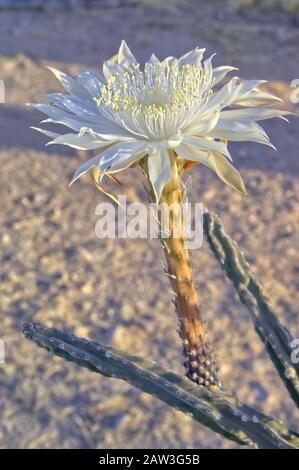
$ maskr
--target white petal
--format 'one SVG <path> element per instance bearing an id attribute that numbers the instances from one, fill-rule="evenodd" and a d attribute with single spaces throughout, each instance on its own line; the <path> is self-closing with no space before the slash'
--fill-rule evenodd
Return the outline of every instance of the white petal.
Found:
<path id="1" fill-rule="evenodd" d="M 122 67 L 126 68 L 126 69 L 130 68 L 133 63 L 137 63 L 137 62 L 134 56 L 124 40 L 122 40 L 121 45 L 118 52 L 118 64 Z"/>
<path id="2" fill-rule="evenodd" d="M 155 54 L 151 54 L 150 59 L 147 61 L 145 65 L 148 66 L 146 65 L 151 65 L 160 64 L 160 62 L 158 58 L 157 58 Z M 166 61 L 165 64 L 166 66 Z"/>
<path id="3" fill-rule="evenodd" d="M 245 122 L 224 120 L 217 123 L 216 127 L 208 135 L 216 138 L 229 140 L 234 141 L 250 141 L 259 143 L 275 148 L 269 141 L 269 139 L 265 131 L 258 124 L 253 121 L 243 121 Z"/>
<path id="4" fill-rule="evenodd" d="M 135 140 L 133 134 L 131 134 L 125 129 L 119 126 L 111 121 L 105 122 L 106 121 L 100 122 L 101 123 L 97 126 L 92 125 L 91 127 L 86 126 L 86 127 L 80 129 L 80 134 L 86 132 L 92 135 L 96 140 L 100 140 L 108 142 L 111 141 L 126 141 Z"/>
<path id="5" fill-rule="evenodd" d="M 207 81 L 208 83 L 212 80 L 213 76 L 213 73 L 212 60 L 215 55 L 214 53 L 213 55 L 208 58 L 208 59 L 204 61 L 204 67 L 206 74 Z"/>
<path id="6" fill-rule="evenodd" d="M 77 76 L 79 81 L 84 88 L 85 88 L 92 98 L 99 98 L 101 94 L 101 92 L 100 88 L 103 81 L 97 74 L 92 71 L 88 70 L 86 71 L 81 73 Z"/>
<path id="7" fill-rule="evenodd" d="M 199 150 L 193 147 L 191 147 L 182 143 L 177 149 L 176 151 L 178 155 L 184 159 L 189 161 L 193 161 L 201 163 L 211 168 L 212 168 L 208 151 Z"/>
<path id="8" fill-rule="evenodd" d="M 117 143 L 108 149 L 100 155 L 100 161 L 99 163 L 101 176 L 106 172 L 109 173 L 117 172 L 125 169 L 140 159 L 145 154 L 144 149 L 144 143 L 136 141 L 126 142 Z"/>
<path id="9" fill-rule="evenodd" d="M 207 151 L 217 151 L 225 155 L 230 159 L 232 159 L 231 158 L 226 145 L 222 142 L 215 141 L 202 138 L 195 136 L 185 136 L 183 142 L 185 144 L 196 149 L 196 150 Z"/>
<path id="10" fill-rule="evenodd" d="M 226 130 L 238 133 L 248 132 L 248 133 L 257 131 L 266 136 L 266 133 L 260 125 L 255 122 L 251 120 L 245 120 L 247 119 L 241 120 L 228 119 L 220 120 L 220 118 L 215 127 L 209 134 L 211 135 L 220 131 L 226 131 Z"/>
<path id="11" fill-rule="evenodd" d="M 266 83 L 266 80 L 243 80 L 238 86 L 238 93 L 241 97 L 244 94 L 248 93 L 255 89 L 262 84 Z"/>
<path id="12" fill-rule="evenodd" d="M 111 60 L 108 60 L 104 62 L 103 67 L 103 75 L 107 81 L 110 75 L 115 75 L 119 74 L 121 75 L 123 74 L 125 70 L 118 64 Z"/>
<path id="13" fill-rule="evenodd" d="M 224 79 L 224 78 L 227 74 L 228 73 L 234 70 L 238 70 L 237 68 L 229 66 L 220 66 L 213 69 L 214 85 L 216 85 Z"/>
<path id="14" fill-rule="evenodd" d="M 214 109 L 214 110 L 208 113 L 201 116 L 196 120 L 192 122 L 183 128 L 182 132 L 186 135 L 203 135 L 211 131 L 216 125 L 218 121 L 220 114 L 220 113 L 219 109 Z"/>
<path id="15" fill-rule="evenodd" d="M 206 108 L 210 110 L 217 106 L 222 108 L 236 104 L 245 96 L 249 96 L 252 91 L 256 90 L 256 87 L 265 82 L 264 80 L 247 80 L 239 83 L 239 77 L 233 77 L 230 81 L 219 90 L 211 95 L 211 98 L 208 100 Z"/>
<path id="16" fill-rule="evenodd" d="M 60 82 L 64 89 L 70 94 L 76 95 L 83 99 L 90 99 L 88 92 L 71 77 L 68 75 L 56 69 L 51 67 L 47 67 L 56 77 Z"/>
<path id="17" fill-rule="evenodd" d="M 213 93 L 207 102 L 205 109 L 205 113 L 210 112 L 216 108 L 221 108 L 225 107 L 231 98 L 234 92 L 235 95 L 235 93 L 236 85 L 239 79 L 238 77 L 233 77 L 230 81 L 217 91 Z"/>
<path id="18" fill-rule="evenodd" d="M 200 66 L 203 55 L 206 49 L 202 49 L 196 48 L 195 49 L 188 52 L 181 56 L 178 60 L 178 62 L 179 66 L 188 65 Z"/>
<path id="19" fill-rule="evenodd" d="M 54 139 L 59 136 L 59 134 L 43 129 L 31 126 L 30 128 L 39 132 L 49 137 Z"/>
<path id="20" fill-rule="evenodd" d="M 75 131 L 79 131 L 81 127 L 86 125 L 85 121 L 81 120 L 72 114 L 50 105 L 44 104 L 31 104 L 32 107 L 48 115 L 50 118 L 42 121 L 42 123 L 48 122 L 60 124 L 64 125 Z"/>
<path id="21" fill-rule="evenodd" d="M 225 156 L 215 151 L 212 156 L 213 163 L 214 167 L 214 170 L 221 179 L 227 184 L 243 194 L 247 195 L 247 190 L 246 192 L 245 186 L 240 174 L 236 168 L 229 162 Z"/>
<path id="22" fill-rule="evenodd" d="M 171 56 L 167 57 L 161 61 L 161 66 L 167 68 L 165 67 L 169 67 L 173 64 L 178 62 L 178 61 L 175 57 Z"/>
<path id="23" fill-rule="evenodd" d="M 156 203 L 160 200 L 164 186 L 170 181 L 171 177 L 171 165 L 169 155 L 167 149 L 161 147 L 158 152 L 148 157 L 148 166 L 149 178 L 153 188 L 156 198 Z"/>
<path id="24" fill-rule="evenodd" d="M 98 155 L 88 160 L 81 165 L 76 171 L 69 185 L 70 186 L 80 177 L 98 164 L 100 156 Z"/>
<path id="25" fill-rule="evenodd" d="M 267 81 L 264 80 L 246 80 L 234 86 L 231 94 L 227 100 L 225 105 L 229 106 L 233 104 L 236 105 L 245 98 L 249 99 L 251 94 L 254 93 L 259 92 L 258 88 L 256 88 Z"/>
<path id="26" fill-rule="evenodd" d="M 52 93 L 44 96 L 44 97 L 56 106 L 68 112 L 75 114 L 82 119 L 93 122 L 97 122 L 99 117 L 100 113 L 95 103 L 91 101 L 83 100 L 76 96 L 72 96 L 66 95 L 59 93 Z"/>
<path id="27" fill-rule="evenodd" d="M 36 109 L 41 112 L 48 115 L 50 117 L 56 118 L 60 118 L 61 116 L 66 115 L 73 117 L 75 117 L 74 116 L 66 111 L 63 110 L 51 105 L 42 103 L 28 103 L 28 105 L 35 109 Z"/>
<path id="28" fill-rule="evenodd" d="M 245 108 L 234 110 L 226 110 L 221 112 L 219 120 L 235 120 L 250 119 L 256 121 L 277 117 L 282 117 L 286 115 L 293 114 L 287 111 L 267 108 L 260 108 L 255 107 L 251 108 Z"/>
<path id="29" fill-rule="evenodd" d="M 78 134 L 68 133 L 69 134 L 60 135 L 53 140 L 47 143 L 46 146 L 56 144 L 64 145 L 81 150 L 90 150 L 102 148 L 112 144 L 114 142 L 104 142 L 100 140 L 95 140 L 90 134 L 86 134 L 79 136 Z"/>
<path id="30" fill-rule="evenodd" d="M 49 123 L 56 124 L 60 124 L 65 126 L 72 130 L 79 132 L 83 125 L 84 127 L 85 123 L 82 122 L 82 124 L 79 123 L 78 120 L 69 118 L 60 118 L 56 119 L 52 118 L 48 118 L 41 121 L 41 124 L 45 124 Z"/>
<path id="31" fill-rule="evenodd" d="M 70 105 L 69 101 L 66 110 L 46 104 L 29 104 L 34 108 L 35 108 L 51 117 L 43 122 L 50 122 L 64 125 L 76 131 L 80 131 L 82 128 L 86 128 L 90 129 L 96 133 L 99 140 L 124 140 L 135 137 L 134 135 L 129 133 L 129 131 L 110 120 L 106 119 L 99 111 L 95 120 L 86 119 L 73 114 L 67 110 L 72 109 L 77 105 Z M 82 117 L 85 115 L 80 113 Z"/>
<path id="32" fill-rule="evenodd" d="M 172 148 L 172 149 L 177 147 L 182 142 L 183 138 L 183 134 L 180 132 L 178 133 L 167 140 L 166 145 L 166 147 Z"/>
<path id="33" fill-rule="evenodd" d="M 178 149 L 178 154 L 187 160 L 192 161 L 196 161 L 202 163 L 214 171 L 225 183 L 241 192 L 241 193 L 246 194 L 246 190 L 243 182 L 241 177 L 239 173 L 236 169 L 228 160 L 225 156 L 217 152 L 210 153 L 206 153 L 196 150 L 192 148 L 187 145 L 182 144 Z"/>
<path id="34" fill-rule="evenodd" d="M 278 103 L 282 103 L 283 101 L 282 99 L 272 94 L 265 92 L 262 91 L 258 89 L 256 89 L 243 96 L 238 98 L 235 102 L 236 105 L 246 106 L 250 107 L 259 106 L 270 106 Z"/>

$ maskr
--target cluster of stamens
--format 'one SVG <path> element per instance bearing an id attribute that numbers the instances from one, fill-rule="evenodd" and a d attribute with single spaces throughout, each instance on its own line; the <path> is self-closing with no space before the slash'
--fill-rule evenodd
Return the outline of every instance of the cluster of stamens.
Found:
<path id="1" fill-rule="evenodd" d="M 172 64 L 155 63 L 147 63 L 142 71 L 139 64 L 135 63 L 123 74 L 110 75 L 106 84 L 101 84 L 101 96 L 96 102 L 102 113 L 131 131 L 147 138 L 163 139 L 171 136 L 178 132 L 183 125 L 194 118 L 198 113 L 200 108 L 206 101 L 211 92 L 211 79 L 203 67 L 193 66 L 188 64 L 180 66 L 175 60 Z"/>

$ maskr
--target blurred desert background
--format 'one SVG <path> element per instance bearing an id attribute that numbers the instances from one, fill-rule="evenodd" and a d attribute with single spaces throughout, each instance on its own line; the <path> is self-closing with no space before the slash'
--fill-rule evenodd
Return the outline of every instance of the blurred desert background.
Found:
<path id="1" fill-rule="evenodd" d="M 291 100 L 291 81 L 299 77 L 299 1 L 198 1 L 186 0 L 172 8 L 170 0 L 159 6 L 154 2 L 120 1 L 25 2 L 15 2 L 0 1 L 0 78 L 5 83 L 5 103 L 0 105 L 0 244 L 0 339 L 5 342 L 6 362 L 0 365 L 0 447 L 8 448 L 226 448 L 235 446 L 159 401 L 116 379 L 107 379 L 53 357 L 24 338 L 21 331 L 23 321 L 30 320 L 45 323 L 150 359 L 180 374 L 184 374 L 169 281 L 162 273 L 162 252 L 157 240 L 99 240 L 95 234 L 95 207 L 104 197 L 91 186 L 87 175 L 68 190 L 72 173 L 87 156 L 81 152 L 57 146 L 45 148 L 46 138 L 28 128 L 44 118 L 26 106 L 26 102 L 40 102 L 42 94 L 60 90 L 60 85 L 45 67 L 49 65 L 70 73 L 90 68 L 97 70 L 103 61 L 113 55 L 124 37 L 141 62 L 153 52 L 159 57 L 181 54 L 197 46 L 206 47 L 209 54 L 217 51 L 214 64 L 239 66 L 239 75 L 244 78 L 270 80 L 269 88 L 284 99 L 286 108 L 298 112 Z M 299 179 L 298 118 L 291 116 L 289 124 L 279 120 L 268 121 L 264 125 L 278 151 L 256 144 L 239 143 L 230 147 L 235 163 L 243 175 L 250 197 L 246 198 L 227 187 L 206 168 L 194 167 L 190 201 L 201 201 L 223 219 L 227 231 L 238 241 L 269 296 L 283 324 L 287 325 L 295 338 L 299 338 Z M 203 247 L 192 253 L 196 277 L 198 281 L 211 341 L 217 353 L 224 385 L 241 400 L 283 420 L 296 429 L 299 417 L 254 331 L 248 314 L 204 242 Z M 141 176 L 132 170 L 121 176 L 129 202 L 144 199 Z"/>

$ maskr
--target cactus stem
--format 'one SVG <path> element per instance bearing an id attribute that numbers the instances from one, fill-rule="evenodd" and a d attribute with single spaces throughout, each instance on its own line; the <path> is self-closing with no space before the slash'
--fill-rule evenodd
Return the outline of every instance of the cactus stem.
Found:
<path id="1" fill-rule="evenodd" d="M 184 363 L 187 377 L 193 382 L 217 389 L 221 388 L 218 372 L 210 346 L 207 340 L 206 329 L 202 316 L 201 306 L 195 283 L 193 279 L 192 264 L 188 250 L 185 248 L 184 225 L 182 205 L 183 200 L 181 183 L 177 165 L 177 155 L 173 152 L 171 156 L 172 179 L 165 185 L 160 202 L 169 208 L 167 227 L 164 227 L 160 211 L 158 218 L 160 226 L 160 232 L 159 236 L 165 256 L 167 269 L 166 273 L 169 278 L 176 296 L 175 304 L 177 313 L 179 328 L 179 335 L 183 342 Z M 152 193 L 151 198 L 155 200 Z"/>
<path id="2" fill-rule="evenodd" d="M 172 373 L 151 362 L 113 349 L 53 328 L 48 328 L 38 324 L 26 323 L 23 327 L 24 335 L 39 346 L 69 361 L 73 362 L 94 372 L 108 377 L 119 378 L 158 398 L 173 407 L 192 416 L 193 419 L 221 435 L 237 443 L 256 448 L 294 449 L 299 447 L 299 435 L 271 417 L 267 416 L 248 406 L 239 402 L 232 396 L 222 391 L 206 390 L 206 380 L 194 371 L 192 375 L 192 380 L 202 385 L 197 387 Z"/>
<path id="3" fill-rule="evenodd" d="M 291 358 L 293 350 L 291 346 L 293 339 L 286 327 L 281 324 L 279 318 L 271 306 L 269 300 L 260 284 L 251 272 L 249 265 L 235 241 L 231 239 L 225 231 L 219 218 L 216 214 L 205 211 L 204 216 L 204 232 L 209 243 L 211 250 L 220 263 L 228 278 L 232 281 L 241 301 L 248 308 L 256 331 L 264 343 L 268 353 L 291 397 L 299 408 L 299 365 L 292 362 Z"/>

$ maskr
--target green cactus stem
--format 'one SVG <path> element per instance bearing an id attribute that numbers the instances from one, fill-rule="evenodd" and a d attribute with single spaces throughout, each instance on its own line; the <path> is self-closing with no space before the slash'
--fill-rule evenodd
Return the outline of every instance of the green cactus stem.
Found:
<path id="1" fill-rule="evenodd" d="M 299 435 L 287 428 L 284 424 L 264 415 L 258 411 L 239 402 L 231 396 L 221 391 L 213 392 L 205 387 L 196 385 L 174 374 L 163 369 L 156 364 L 93 342 L 58 330 L 31 323 L 23 324 L 24 335 L 41 347 L 63 358 L 104 376 L 121 379 L 167 403 L 213 431 L 234 442 L 254 448 L 279 448 L 284 449 L 299 448 Z"/>
<path id="2" fill-rule="evenodd" d="M 241 301 L 248 308 L 256 331 L 266 346 L 267 351 L 290 395 L 298 407 L 299 405 L 299 364 L 291 361 L 293 349 L 291 347 L 293 339 L 286 327 L 282 326 L 277 316 L 271 307 L 269 299 L 264 292 L 262 287 L 255 278 L 252 273 L 243 253 L 239 249 L 236 242 L 232 240 L 224 230 L 221 222 L 218 216 L 205 210 L 204 217 L 204 232 L 209 244 L 210 248 L 224 270 L 228 278 L 232 281 Z"/>

